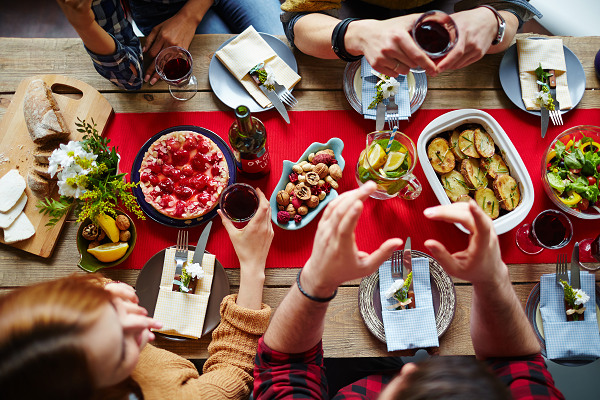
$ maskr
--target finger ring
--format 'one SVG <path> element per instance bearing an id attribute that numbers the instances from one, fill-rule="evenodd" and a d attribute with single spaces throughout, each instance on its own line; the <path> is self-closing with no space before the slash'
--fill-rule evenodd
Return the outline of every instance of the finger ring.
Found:
<path id="1" fill-rule="evenodd" d="M 397 63 L 394 69 L 392 70 L 395 72 L 397 71 L 395 70 L 399 67 L 400 63 L 398 60 Z"/>

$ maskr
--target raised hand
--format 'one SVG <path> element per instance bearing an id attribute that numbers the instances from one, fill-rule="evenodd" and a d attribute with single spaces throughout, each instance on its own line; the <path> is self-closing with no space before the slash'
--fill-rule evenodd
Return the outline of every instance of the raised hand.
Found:
<path id="1" fill-rule="evenodd" d="M 95 17 L 91 7 L 92 3 L 92 0 L 57 0 L 57 2 L 63 11 L 68 20 L 75 29 L 87 27 L 95 21 Z"/>

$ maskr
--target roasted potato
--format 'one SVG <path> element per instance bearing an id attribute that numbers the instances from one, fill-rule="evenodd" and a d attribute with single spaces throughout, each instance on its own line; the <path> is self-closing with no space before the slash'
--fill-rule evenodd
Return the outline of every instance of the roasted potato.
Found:
<path id="1" fill-rule="evenodd" d="M 514 210 L 519 204 L 521 200 L 521 195 L 519 186 L 515 179 L 508 175 L 500 175 L 494 182 L 493 186 L 495 194 L 502 208 L 508 211 Z"/>
<path id="2" fill-rule="evenodd" d="M 451 134 L 450 137 L 450 141 L 451 149 L 457 161 L 459 162 L 467 158 L 468 158 L 460 149 L 458 144 L 459 142 L 459 137 L 461 132 L 455 129 Z"/>
<path id="3" fill-rule="evenodd" d="M 491 157 L 481 158 L 480 161 L 480 166 L 487 172 L 487 176 L 492 179 L 496 179 L 500 175 L 509 174 L 509 170 L 506 164 L 500 155 L 494 153 Z"/>
<path id="4" fill-rule="evenodd" d="M 480 207 L 482 207 L 483 211 L 492 219 L 496 219 L 499 215 L 499 211 L 500 207 L 499 202 L 495 195 L 493 190 L 489 188 L 481 188 L 475 192 L 475 200 Z"/>
<path id="5" fill-rule="evenodd" d="M 467 185 L 464 181 L 463 176 L 457 171 L 453 170 L 449 173 L 445 174 L 441 176 L 441 182 L 444 189 L 449 198 L 452 202 L 456 202 L 458 198 L 463 195 L 468 195 L 469 189 Z"/>
<path id="6" fill-rule="evenodd" d="M 468 194 L 464 194 L 464 195 L 459 196 L 456 201 L 457 202 L 468 202 L 472 199 L 471 198 Z"/>
<path id="7" fill-rule="evenodd" d="M 470 129 L 466 129 L 460 133 L 458 142 L 459 148 L 465 155 L 470 157 L 477 158 L 481 157 L 477 151 L 474 145 L 474 140 L 475 132 Z"/>
<path id="8" fill-rule="evenodd" d="M 475 148 L 481 157 L 491 157 L 495 152 L 495 146 L 494 141 L 488 133 L 482 128 L 477 128 L 474 132 L 474 140 Z"/>
<path id="9" fill-rule="evenodd" d="M 436 172 L 440 174 L 444 174 L 453 170 L 455 166 L 455 157 L 451 150 L 447 140 L 437 137 L 429 145 L 427 150 L 429 161 Z"/>
<path id="10" fill-rule="evenodd" d="M 470 158 L 469 159 L 463 160 L 461 164 L 461 173 L 465 180 L 465 181 L 470 188 L 478 189 L 487 186 L 488 182 L 486 177 L 485 170 L 480 167 L 478 160 Z"/>

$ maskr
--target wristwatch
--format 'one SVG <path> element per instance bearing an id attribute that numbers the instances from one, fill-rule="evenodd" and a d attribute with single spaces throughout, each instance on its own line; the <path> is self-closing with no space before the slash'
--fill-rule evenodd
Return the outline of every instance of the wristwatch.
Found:
<path id="1" fill-rule="evenodd" d="M 489 5 L 481 5 L 477 7 L 483 7 L 488 9 L 492 11 L 495 15 L 497 19 L 498 23 L 498 31 L 496 37 L 492 42 L 491 45 L 493 46 L 499 44 L 503 39 L 505 33 L 506 25 L 505 19 L 501 16 L 501 15 L 496 9 Z"/>

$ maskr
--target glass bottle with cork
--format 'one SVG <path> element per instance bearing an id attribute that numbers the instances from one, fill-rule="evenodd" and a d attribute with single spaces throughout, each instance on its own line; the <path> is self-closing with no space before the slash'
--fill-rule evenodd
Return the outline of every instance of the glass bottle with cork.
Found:
<path id="1" fill-rule="evenodd" d="M 249 179 L 259 179 L 265 176 L 270 172 L 271 166 L 269 152 L 267 146 L 267 137 L 266 130 L 262 122 L 258 119 L 252 116 L 248 107 L 241 105 L 235 108 L 236 121 L 233 122 L 229 130 L 229 142 L 234 154 L 238 171 L 245 177 Z"/>

